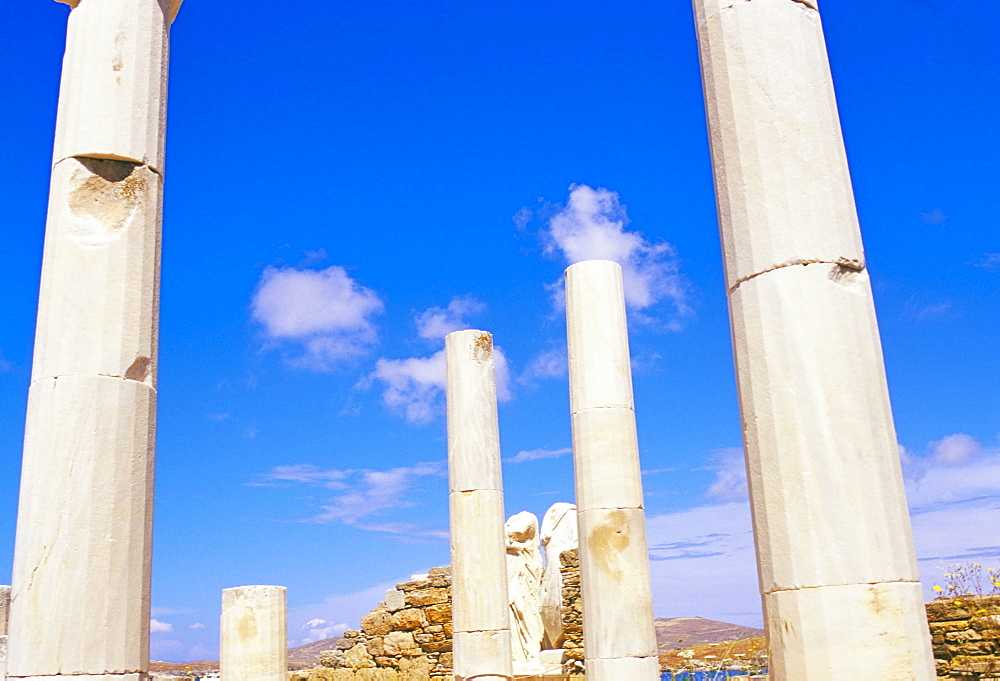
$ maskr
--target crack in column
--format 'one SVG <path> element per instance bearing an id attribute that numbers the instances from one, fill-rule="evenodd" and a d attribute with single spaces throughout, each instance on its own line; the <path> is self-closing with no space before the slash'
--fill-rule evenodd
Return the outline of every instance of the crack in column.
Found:
<path id="1" fill-rule="evenodd" d="M 866 266 L 864 261 L 860 259 L 842 257 L 835 260 L 811 259 L 798 259 L 778 264 L 750 275 L 744 277 L 736 281 L 737 282 L 727 289 L 727 293 L 731 294 L 742 284 L 764 274 L 788 267 L 799 266 L 805 266 L 815 264 L 823 264 L 834 265 L 849 271 L 860 272 L 865 270 Z"/>

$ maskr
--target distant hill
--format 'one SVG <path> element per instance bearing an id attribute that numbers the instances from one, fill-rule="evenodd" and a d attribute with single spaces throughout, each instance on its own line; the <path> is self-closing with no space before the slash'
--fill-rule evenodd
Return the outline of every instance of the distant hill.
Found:
<path id="1" fill-rule="evenodd" d="M 654 623 L 659 653 L 686 648 L 697 645 L 747 639 L 764 635 L 763 630 L 704 618 L 695 617 L 691 618 L 657 618 Z"/>
<path id="2" fill-rule="evenodd" d="M 339 636 L 314 642 L 293 648 L 288 649 L 288 663 L 291 668 L 294 664 L 297 667 L 311 668 L 319 665 L 319 656 L 321 652 L 334 649 L 338 641 L 344 637 Z"/>
<path id="3" fill-rule="evenodd" d="M 764 635 L 762 630 L 724 622 L 695 617 L 691 618 L 657 618 L 654 622 L 656 638 L 660 653 L 687 648 L 698 645 L 748 639 Z M 318 666 L 320 653 L 335 648 L 336 644 L 342 637 L 339 636 L 288 649 L 288 663 L 290 668 L 307 668 Z M 192 669 L 217 669 L 217 662 L 202 661 L 182 664 L 151 663 L 155 671 L 181 671 L 186 665 Z"/>

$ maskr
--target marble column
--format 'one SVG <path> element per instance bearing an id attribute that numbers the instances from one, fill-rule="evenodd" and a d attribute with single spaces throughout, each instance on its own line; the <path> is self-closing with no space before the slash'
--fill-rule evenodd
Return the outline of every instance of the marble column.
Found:
<path id="1" fill-rule="evenodd" d="M 933 679 L 935 674 L 911 534 L 873 302 L 819 12 L 815 0 L 694 0 L 721 234 L 765 623 L 772 647 L 771 672 L 774 679 Z"/>
<path id="2" fill-rule="evenodd" d="M 652 597 L 644 520 L 643 499 L 634 410 L 621 266 L 610 261 L 584 261 L 566 269 L 566 305 L 570 395 L 584 624 L 584 647 L 587 678 L 592 681 L 659 680 L 659 667 L 653 621 Z"/>
<path id="3" fill-rule="evenodd" d="M 220 676 L 225 681 L 287 681 L 287 641 L 286 588 L 281 586 L 266 586 L 256 585 L 230 588 L 222 590 L 222 610 L 220 628 Z"/>
<path id="4" fill-rule="evenodd" d="M 10 586 L 2 585 L 0 588 L 0 680 L 6 679 L 7 634 L 10 594 Z"/>
<path id="5" fill-rule="evenodd" d="M 33 365 L 29 392 L 12 584 L 7 674 L 12 678 L 56 677 L 140 681 L 148 669 L 149 607 L 160 233 L 169 28 L 181 0 L 72 0 L 69 16 L 58 109 Z"/>
<path id="6" fill-rule="evenodd" d="M 451 333 L 446 338 L 448 460 L 451 538 L 454 678 L 458 680 L 499 681 L 513 679 L 505 546 L 506 536 L 502 485 L 492 336 L 482 330 L 465 330 Z"/>

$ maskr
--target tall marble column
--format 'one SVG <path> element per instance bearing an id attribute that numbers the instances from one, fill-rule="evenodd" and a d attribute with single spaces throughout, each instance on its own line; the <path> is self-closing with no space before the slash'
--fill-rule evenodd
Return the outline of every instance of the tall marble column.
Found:
<path id="1" fill-rule="evenodd" d="M 7 674 L 10 678 L 67 677 L 130 681 L 144 678 L 148 667 L 150 571 L 160 233 L 169 28 L 181 0 L 71 0 L 60 91 L 32 375 L 29 393 L 13 573 Z"/>
<path id="2" fill-rule="evenodd" d="M 635 421 L 624 297 L 620 265 L 607 261 L 584 261 L 566 269 L 566 305 L 570 395 L 584 624 L 584 647 L 587 678 L 592 681 L 655 680 L 659 678 L 637 438 Z"/>
<path id="3" fill-rule="evenodd" d="M 224 681 L 287 681 L 287 635 L 286 588 L 281 586 L 266 586 L 256 585 L 230 588 L 222 590 L 222 610 L 220 626 L 220 675 Z"/>
<path id="4" fill-rule="evenodd" d="M 458 681 L 505 681 L 513 678 L 505 545 L 506 539 L 501 470 L 492 335 L 479 329 L 452 332 L 446 337 L 448 453 L 452 572 L 453 644 L 454 678 Z"/>
<path id="5" fill-rule="evenodd" d="M 765 624 L 772 645 L 771 672 L 775 679 L 933 679 L 935 674 L 913 547 L 875 314 L 819 12 L 815 0 L 694 0 L 724 259 Z"/>

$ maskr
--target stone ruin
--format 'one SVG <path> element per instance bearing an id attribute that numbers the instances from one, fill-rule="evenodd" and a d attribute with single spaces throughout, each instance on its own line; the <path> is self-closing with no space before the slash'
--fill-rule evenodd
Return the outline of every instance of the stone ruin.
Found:
<path id="1" fill-rule="evenodd" d="M 693 0 L 713 167 L 765 624 L 772 643 L 771 670 L 776 679 L 827 678 L 933 679 L 935 668 L 910 529 L 875 312 L 817 0 Z M 182 0 L 61 0 L 71 6 L 59 99 L 15 542 L 7 673 L 10 678 L 85 676 L 137 681 L 147 675 L 159 281 L 169 32 Z M 573 264 L 566 273 L 567 330 L 587 673 L 593 680 L 658 678 L 621 273 L 614 263 L 591 261 Z M 522 635 L 504 580 L 502 487 L 500 483 L 491 336 L 472 330 L 453 343 L 459 379 L 453 383 L 449 357 L 449 464 L 453 557 L 453 664 L 456 677 L 512 677 L 512 626 Z"/>
<path id="2" fill-rule="evenodd" d="M 453 646 L 451 584 L 451 567 L 438 567 L 390 589 L 376 608 L 362 618 L 360 630 L 346 632 L 333 649 L 320 654 L 320 668 L 289 673 L 289 681 L 351 681 L 363 679 L 374 681 L 450 681 L 453 677 Z M 548 660 L 544 671 L 555 678 L 583 678 L 583 621 L 577 548 L 562 551 L 558 559 L 556 574 L 561 585 L 559 603 L 561 612 L 560 641 L 562 649 L 541 651 L 534 659 Z"/>

